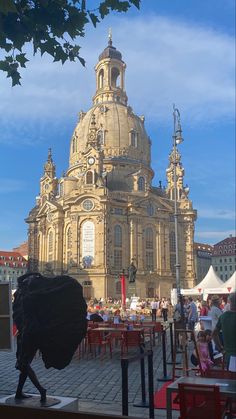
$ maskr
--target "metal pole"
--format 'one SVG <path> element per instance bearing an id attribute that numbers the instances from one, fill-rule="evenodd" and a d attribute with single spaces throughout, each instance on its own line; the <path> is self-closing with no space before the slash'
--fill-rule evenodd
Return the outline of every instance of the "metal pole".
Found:
<path id="1" fill-rule="evenodd" d="M 123 271 L 121 277 L 121 288 L 122 304 L 122 308 L 125 309 L 126 307 L 126 284 L 124 270 Z"/>
<path id="2" fill-rule="evenodd" d="M 167 370 L 166 353 L 166 331 L 162 326 L 162 350 L 163 368 L 163 377 L 157 380 L 160 381 L 169 381 L 170 379 L 171 378 L 167 376 Z"/>
<path id="3" fill-rule="evenodd" d="M 173 326 L 172 322 L 169 323 L 170 329 L 170 336 L 171 352 L 171 360 L 173 363 L 174 357 L 173 338 Z"/>
<path id="4" fill-rule="evenodd" d="M 151 349 L 149 352 L 148 350 L 148 373 L 149 391 L 149 418 L 154 419 L 154 399 L 153 395 L 154 391 L 153 376 L 153 353 Z"/>
<path id="5" fill-rule="evenodd" d="M 143 347 L 140 347 L 140 353 L 141 355 L 140 360 L 140 364 L 141 382 L 141 387 L 142 401 L 139 403 L 132 404 L 134 405 L 132 406 L 138 407 L 142 407 L 144 408 L 149 407 L 149 403 L 146 400 L 146 395 L 145 376 L 145 366 L 144 351 Z"/>
<path id="6" fill-rule="evenodd" d="M 173 160 L 174 168 L 174 217 L 175 239 L 175 251 L 176 261 L 175 265 L 176 269 L 176 286 L 178 299 L 180 304 L 181 312 L 181 316 L 182 324 L 184 325 L 185 318 L 184 317 L 184 313 L 183 302 L 181 293 L 180 272 L 179 249 L 178 223 L 178 208 L 177 203 L 178 199 L 177 192 L 177 174 L 176 170 L 177 166 L 177 154 L 176 156 L 177 148 L 177 131 L 176 124 L 178 121 L 178 138 L 179 142 L 183 142 L 182 141 L 180 122 L 180 114 L 178 109 L 173 104 L 174 113 L 173 111 L 174 123 L 174 127 L 173 142 L 174 162 Z"/>
<path id="7" fill-rule="evenodd" d="M 146 397 L 145 380 L 145 364 L 144 357 L 141 357 L 140 361 L 140 365 L 141 381 L 141 385 L 142 399 L 142 403 L 146 405 Z M 140 348 L 141 355 L 142 354 L 144 353 L 143 348 Z"/>
<path id="8" fill-rule="evenodd" d="M 128 416 L 128 360 L 126 359 L 121 359 L 122 377 L 122 415 L 124 416 Z"/>
<path id="9" fill-rule="evenodd" d="M 173 142 L 174 160 L 173 165 L 174 163 L 174 217 L 175 237 L 175 245 L 176 265 L 175 263 L 176 271 L 176 280 L 177 294 L 179 297 L 180 293 L 180 270 L 179 257 L 178 236 L 178 220 L 177 199 L 177 177 L 176 168 L 177 164 L 176 155 L 176 111 L 177 111 L 174 107 L 174 114 L 173 112 L 174 120 L 174 129 Z"/>

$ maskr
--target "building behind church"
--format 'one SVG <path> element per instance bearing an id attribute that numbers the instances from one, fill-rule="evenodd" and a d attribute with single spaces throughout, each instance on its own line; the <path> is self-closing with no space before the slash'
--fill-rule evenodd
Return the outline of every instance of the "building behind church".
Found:
<path id="1" fill-rule="evenodd" d="M 99 60 L 95 68 L 96 88 L 91 109 L 79 112 L 79 121 L 72 136 L 69 153 L 69 166 L 64 176 L 57 178 L 55 166 L 50 149 L 40 182 L 40 193 L 36 200 L 36 205 L 30 212 L 26 222 L 28 223 L 29 265 L 32 271 L 38 270 L 44 272 L 45 267 L 50 265 L 55 274 L 66 273 L 76 278 L 83 285 L 85 297 L 120 297 L 121 293 L 119 275 L 133 262 L 137 269 L 135 285 L 138 297 L 170 296 L 170 291 L 175 285 L 175 243 L 174 220 L 174 158 L 172 150 L 169 156 L 169 165 L 167 169 L 167 188 L 152 185 L 154 174 L 151 164 L 151 140 L 146 132 L 144 116 L 137 116 L 129 105 L 125 88 L 125 73 L 126 65 L 120 52 L 114 47 L 110 38 L 108 45 L 100 55 Z M 181 287 L 190 288 L 195 285 L 194 259 L 193 255 L 194 225 L 196 213 L 188 196 L 188 189 L 184 185 L 184 171 L 181 161 L 181 155 L 177 151 L 177 180 L 179 256 L 180 260 Z"/>

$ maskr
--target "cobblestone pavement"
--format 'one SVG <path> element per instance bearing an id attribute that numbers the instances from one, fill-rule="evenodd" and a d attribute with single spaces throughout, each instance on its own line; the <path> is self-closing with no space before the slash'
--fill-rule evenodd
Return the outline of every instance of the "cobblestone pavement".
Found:
<path id="1" fill-rule="evenodd" d="M 69 366 L 60 371 L 51 368 L 46 370 L 40 356 L 33 360 L 32 365 L 41 383 L 47 390 L 47 394 L 54 396 L 75 397 L 79 399 L 79 410 L 110 413 L 121 415 L 122 411 L 122 403 L 121 366 L 119 350 L 115 350 L 111 360 L 108 352 L 101 361 L 100 357 L 85 356 L 80 359 L 76 353 Z M 15 352 L 2 352 L 0 354 L 0 397 L 15 393 L 16 385 L 18 378 L 18 372 L 15 368 Z M 141 401 L 140 361 L 135 361 L 129 365 L 128 373 L 129 385 L 129 414 L 135 416 L 142 418 L 149 418 L 149 410 L 145 408 L 133 407 L 133 404 Z M 154 383 L 154 391 L 161 387 L 163 383 L 157 381 L 163 376 L 162 367 L 162 352 L 161 343 L 157 341 L 153 351 Z M 24 389 L 25 392 L 36 393 L 37 391 L 28 379 L 27 379 Z M 155 418 L 166 418 L 166 411 L 158 409 L 155 412 Z M 147 373 L 147 361 L 145 361 L 145 368 Z M 178 417 L 173 411 L 173 418 Z M 148 384 L 146 383 L 146 390 L 148 390 Z M 133 350 L 129 354 L 134 354 Z M 168 350 L 167 357 L 170 355 Z M 148 391 L 147 392 L 147 401 L 148 399 Z"/>

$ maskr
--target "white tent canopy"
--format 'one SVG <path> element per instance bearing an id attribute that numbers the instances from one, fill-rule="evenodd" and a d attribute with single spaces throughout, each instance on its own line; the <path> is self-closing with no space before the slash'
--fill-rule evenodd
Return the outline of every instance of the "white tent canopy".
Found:
<path id="1" fill-rule="evenodd" d="M 214 270 L 212 265 L 211 265 L 206 275 L 201 282 L 194 287 L 197 290 L 201 289 L 201 291 L 202 291 L 207 288 L 218 288 L 224 286 L 224 282 L 218 277 Z"/>
<path id="2" fill-rule="evenodd" d="M 194 288 L 190 289 L 182 289 L 181 291 L 182 295 L 199 295 L 203 294 L 204 290 L 207 289 L 218 289 L 224 287 L 225 287 L 225 283 L 218 277 L 213 268 L 212 265 L 211 265 L 206 275 L 199 284 L 197 284 Z"/>
<path id="3" fill-rule="evenodd" d="M 232 288 L 228 291 L 230 292 L 234 292 L 236 289 L 236 270 L 229 279 L 223 284 L 224 288 Z"/>

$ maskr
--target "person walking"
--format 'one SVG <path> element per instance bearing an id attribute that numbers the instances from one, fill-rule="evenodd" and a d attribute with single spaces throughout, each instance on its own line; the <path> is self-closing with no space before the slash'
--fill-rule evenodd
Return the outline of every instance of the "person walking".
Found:
<path id="1" fill-rule="evenodd" d="M 159 307 L 158 301 L 156 301 L 155 299 L 151 301 L 151 311 L 152 321 L 156 322 L 157 311 Z"/>
<path id="2" fill-rule="evenodd" d="M 162 313 L 164 322 L 167 322 L 168 318 L 168 300 L 165 298 L 163 298 L 162 301 Z"/>
<path id="3" fill-rule="evenodd" d="M 195 331 L 194 330 L 195 324 L 198 320 L 198 316 L 197 307 L 192 297 L 189 297 L 188 302 L 189 300 L 188 318 L 188 326 L 189 330 Z"/>

